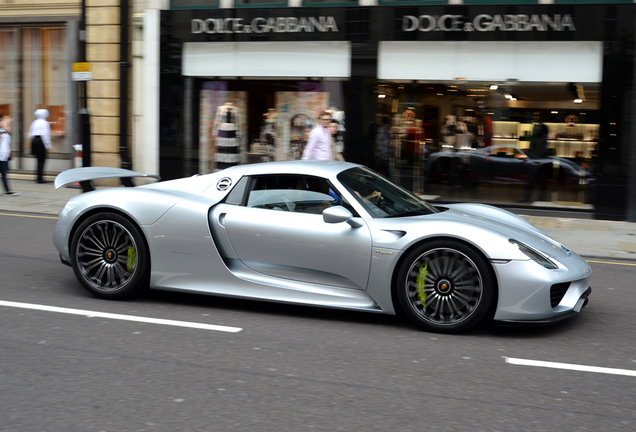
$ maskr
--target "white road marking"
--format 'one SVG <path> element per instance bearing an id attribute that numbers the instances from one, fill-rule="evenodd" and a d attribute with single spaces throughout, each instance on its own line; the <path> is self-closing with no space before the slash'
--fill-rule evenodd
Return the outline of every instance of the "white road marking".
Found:
<path id="1" fill-rule="evenodd" d="M 572 364 L 552 362 L 531 360 L 505 357 L 505 362 L 510 364 L 517 365 L 540 367 L 569 370 L 588 372 L 609 374 L 618 375 L 631 376 L 636 377 L 636 371 L 632 370 L 612 368 L 601 367 Z"/>
<path id="2" fill-rule="evenodd" d="M 66 308 L 52 306 L 6 301 L 0 300 L 0 306 L 10 307 L 67 314 L 127 321 L 164 325 L 197 329 L 236 333 L 243 329 L 242 328 L 191 322 L 152 318 L 129 315 L 117 314 L 94 311 Z"/>

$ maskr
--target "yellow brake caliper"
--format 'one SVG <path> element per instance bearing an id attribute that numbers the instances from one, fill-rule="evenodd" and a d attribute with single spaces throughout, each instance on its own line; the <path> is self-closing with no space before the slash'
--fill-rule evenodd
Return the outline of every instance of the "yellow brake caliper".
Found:
<path id="1" fill-rule="evenodd" d="M 417 296 L 423 307 L 426 307 L 426 299 L 427 295 L 425 291 L 425 283 L 428 272 L 428 262 L 426 262 L 420 267 L 418 276 L 416 278 L 416 284 Z"/>
<path id="2" fill-rule="evenodd" d="M 132 243 L 129 246 L 127 253 L 127 272 L 132 273 L 136 265 L 136 251 Z"/>

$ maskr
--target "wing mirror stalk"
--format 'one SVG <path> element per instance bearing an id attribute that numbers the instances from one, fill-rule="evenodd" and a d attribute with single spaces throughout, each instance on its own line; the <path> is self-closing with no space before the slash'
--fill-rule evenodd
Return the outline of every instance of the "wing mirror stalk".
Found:
<path id="1" fill-rule="evenodd" d="M 324 223 L 339 223 L 344 222 L 348 223 L 351 227 L 356 228 L 362 227 L 364 225 L 362 223 L 354 219 L 352 213 L 348 210 L 342 206 L 334 206 L 326 209 L 322 212 Z"/>

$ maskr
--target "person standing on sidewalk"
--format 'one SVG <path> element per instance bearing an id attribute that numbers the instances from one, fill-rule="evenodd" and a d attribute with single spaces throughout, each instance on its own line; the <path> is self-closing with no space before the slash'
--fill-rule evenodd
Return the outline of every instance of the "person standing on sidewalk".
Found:
<path id="1" fill-rule="evenodd" d="M 43 177 L 44 167 L 46 159 L 47 150 L 51 150 L 50 123 L 45 119 L 50 115 L 47 109 L 37 109 L 34 113 L 36 120 L 34 120 L 30 127 L 29 136 L 32 140 L 31 154 L 37 157 L 37 177 L 36 181 L 39 183 L 46 183 Z"/>
<path id="2" fill-rule="evenodd" d="M 307 144 L 303 152 L 302 159 L 305 160 L 311 160 L 328 161 L 333 159 L 331 143 L 331 133 L 329 130 L 329 125 L 332 117 L 330 113 L 326 111 L 322 111 L 319 116 L 319 123 L 310 133 Z"/>
<path id="3" fill-rule="evenodd" d="M 3 117 L 0 114 L 0 172 L 2 179 L 3 186 L 5 190 L 5 194 L 11 196 L 16 196 L 20 193 L 9 190 L 9 187 L 7 177 L 8 167 L 8 163 L 11 158 L 11 139 L 10 135 L 2 126 L 2 121 Z"/>
<path id="4" fill-rule="evenodd" d="M 544 116 L 542 112 L 538 111 L 533 114 L 534 124 L 530 146 L 527 152 L 529 159 L 524 163 L 528 163 L 528 174 L 526 187 L 524 197 L 518 202 L 527 203 L 532 202 L 532 196 L 535 183 L 538 183 L 540 189 L 539 202 L 545 199 L 548 179 L 552 170 L 552 164 L 535 162 L 535 160 L 545 159 L 548 155 L 548 151 L 547 144 L 549 132 L 548 128 L 543 122 Z"/>
<path id="5" fill-rule="evenodd" d="M 338 144 L 337 143 L 337 138 L 339 123 L 336 119 L 332 119 L 329 125 L 329 129 L 331 136 L 331 148 L 333 160 L 339 161 L 343 161 L 345 160 L 341 153 L 337 149 Z"/>

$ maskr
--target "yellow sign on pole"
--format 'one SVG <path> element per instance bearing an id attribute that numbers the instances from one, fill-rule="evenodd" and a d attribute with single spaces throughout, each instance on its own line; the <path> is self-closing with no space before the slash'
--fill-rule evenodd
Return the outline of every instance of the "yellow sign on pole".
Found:
<path id="1" fill-rule="evenodd" d="M 86 62 L 74 62 L 76 63 L 72 63 L 72 72 L 90 72 L 90 63 Z"/>
<path id="2" fill-rule="evenodd" d="M 72 81 L 88 81 L 92 79 L 92 74 L 90 71 L 90 63 L 86 62 L 77 62 L 72 64 Z"/>

